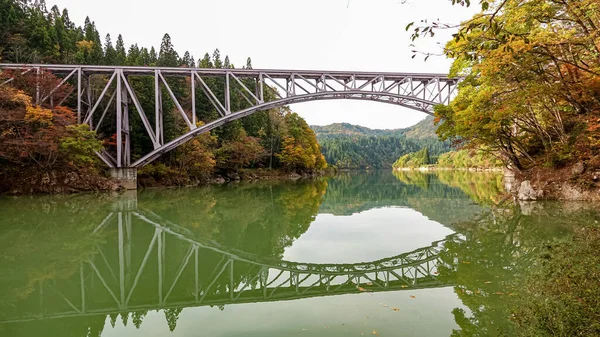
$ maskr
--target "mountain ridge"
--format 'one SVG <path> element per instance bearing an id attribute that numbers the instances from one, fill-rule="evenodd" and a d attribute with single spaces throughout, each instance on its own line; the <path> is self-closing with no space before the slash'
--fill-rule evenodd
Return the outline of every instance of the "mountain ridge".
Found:
<path id="1" fill-rule="evenodd" d="M 381 137 L 402 136 L 409 138 L 421 139 L 428 138 L 437 138 L 435 131 L 436 128 L 433 123 L 433 116 L 427 116 L 426 118 L 411 127 L 394 129 L 372 129 L 364 126 L 347 123 L 333 123 L 325 126 L 311 125 L 310 127 L 315 133 L 318 140 L 337 138 Z"/>

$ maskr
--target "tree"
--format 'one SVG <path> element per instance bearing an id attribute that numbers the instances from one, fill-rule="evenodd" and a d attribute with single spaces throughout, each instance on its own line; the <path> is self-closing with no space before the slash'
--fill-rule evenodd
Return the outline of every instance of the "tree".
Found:
<path id="1" fill-rule="evenodd" d="M 450 73 L 467 77 L 460 85 L 458 95 L 449 107 L 435 107 L 442 138 L 462 141 L 472 148 L 483 147 L 498 152 L 509 166 L 521 170 L 543 163 L 557 167 L 568 163 L 572 157 L 591 158 L 600 153 L 600 136 L 588 131 L 590 119 L 600 107 L 600 64 L 597 59 L 600 41 L 596 23 L 600 18 L 600 4 L 592 0 L 577 1 L 506 0 L 502 1 L 487 1 L 483 12 L 462 24 L 454 39 L 445 46 L 445 54 L 456 59 Z"/>
<path id="2" fill-rule="evenodd" d="M 115 65 L 117 61 L 117 54 L 115 48 L 113 47 L 110 34 L 107 34 L 105 39 L 104 52 L 104 64 L 109 65 Z"/>
<path id="3" fill-rule="evenodd" d="M 179 57 L 172 44 L 170 34 L 165 34 L 162 40 L 160 50 L 159 52 L 157 65 L 163 67 L 178 67 L 180 64 Z"/>
<path id="4" fill-rule="evenodd" d="M 121 34 L 119 34 L 115 47 L 116 53 L 116 64 L 114 65 L 120 65 L 122 66 L 126 64 L 127 60 L 127 54 L 125 48 L 124 42 Z"/>

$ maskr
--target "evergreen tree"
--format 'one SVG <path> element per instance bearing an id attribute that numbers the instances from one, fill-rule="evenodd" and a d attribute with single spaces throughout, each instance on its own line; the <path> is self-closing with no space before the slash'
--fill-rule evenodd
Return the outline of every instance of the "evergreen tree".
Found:
<path id="1" fill-rule="evenodd" d="M 172 44 L 170 34 L 165 34 L 162 40 L 157 64 L 158 66 L 167 67 L 178 67 L 180 64 L 179 57 Z"/>
<path id="2" fill-rule="evenodd" d="M 143 47 L 142 47 L 140 51 L 140 60 L 138 63 L 138 65 L 143 66 L 147 66 L 151 64 L 150 57 L 150 55 L 147 48 Z"/>
<path id="3" fill-rule="evenodd" d="M 116 65 L 118 65 L 122 66 L 126 64 L 127 60 L 127 54 L 125 48 L 124 42 L 121 34 L 119 34 L 115 47 L 116 53 Z"/>
<path id="4" fill-rule="evenodd" d="M 127 58 L 126 65 L 137 66 L 143 65 L 141 58 L 141 55 L 140 50 L 137 44 L 132 44 L 134 45 L 131 45 L 127 53 Z"/>
<path id="5" fill-rule="evenodd" d="M 110 34 L 107 34 L 105 39 L 104 50 L 104 64 L 109 65 L 116 65 L 117 55 L 115 48 L 113 47 Z"/>
<path id="6" fill-rule="evenodd" d="M 227 69 L 231 68 L 231 66 L 229 56 L 226 56 L 224 61 L 223 68 Z"/>
<path id="7" fill-rule="evenodd" d="M 214 66 L 211 59 L 209 54 L 207 52 L 202 59 L 198 61 L 198 68 L 214 68 Z"/>
<path id="8" fill-rule="evenodd" d="M 216 49 L 213 53 L 213 60 L 212 60 L 214 68 L 218 68 L 217 69 L 223 68 L 223 62 L 222 62 L 219 49 Z"/>
<path id="9" fill-rule="evenodd" d="M 190 51 L 186 51 L 181 61 L 183 67 L 194 67 L 195 65 L 195 63 L 189 52 Z"/>
<path id="10" fill-rule="evenodd" d="M 149 61 L 148 65 L 150 66 L 154 66 L 156 65 L 158 61 L 158 57 L 154 47 L 151 47 L 149 54 Z"/>

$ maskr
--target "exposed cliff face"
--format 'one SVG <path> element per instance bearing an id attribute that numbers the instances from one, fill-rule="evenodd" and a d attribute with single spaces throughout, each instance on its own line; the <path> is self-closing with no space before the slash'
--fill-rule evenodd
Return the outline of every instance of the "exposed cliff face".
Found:
<path id="1" fill-rule="evenodd" d="M 600 169 L 589 163 L 578 162 L 561 169 L 540 168 L 525 172 L 521 172 L 505 171 L 505 178 L 506 189 L 512 193 L 515 198 L 521 201 L 550 200 L 577 201 L 600 201 Z"/>

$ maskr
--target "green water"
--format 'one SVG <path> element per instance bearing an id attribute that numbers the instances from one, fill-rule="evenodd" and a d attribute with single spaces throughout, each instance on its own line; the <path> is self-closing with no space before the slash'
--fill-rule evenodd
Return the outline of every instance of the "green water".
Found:
<path id="1" fill-rule="evenodd" d="M 331 178 L 308 181 L 238 184 L 193 189 L 144 191 L 134 195 L 111 196 L 93 195 L 5 198 L 0 201 L 0 336 L 364 336 L 449 336 L 460 331 L 465 335 L 510 335 L 514 330 L 509 318 L 516 298 L 514 283 L 525 270 L 533 267 L 537 251 L 549 241 L 568 239 L 573 225 L 586 223 L 598 215 L 586 204 L 515 204 L 502 193 L 502 178 L 496 174 L 460 172 L 420 173 L 374 172 L 345 174 Z"/>

